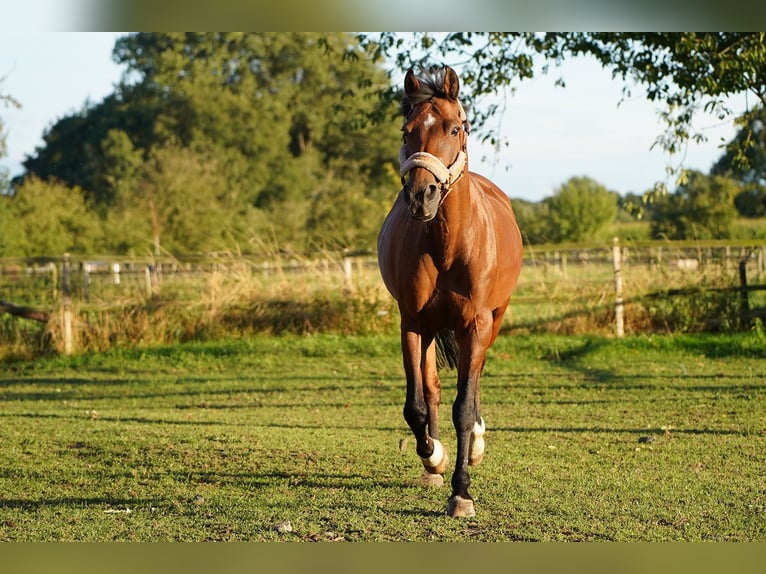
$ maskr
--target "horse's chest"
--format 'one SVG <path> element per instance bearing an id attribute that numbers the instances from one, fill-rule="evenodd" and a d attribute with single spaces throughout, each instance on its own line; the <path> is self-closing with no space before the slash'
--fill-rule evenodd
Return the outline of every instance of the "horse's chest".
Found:
<path id="1" fill-rule="evenodd" d="M 480 291 L 468 275 L 454 270 L 440 271 L 431 265 L 423 265 L 418 267 L 413 276 L 412 288 L 408 294 L 410 310 L 416 313 L 439 313 L 443 314 L 452 313 L 452 310 L 470 307 L 472 302 L 481 296 Z"/>

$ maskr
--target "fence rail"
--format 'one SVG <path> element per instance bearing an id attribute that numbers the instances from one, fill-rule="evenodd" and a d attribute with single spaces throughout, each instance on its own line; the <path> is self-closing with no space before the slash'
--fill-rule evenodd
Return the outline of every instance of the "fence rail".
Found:
<path id="1" fill-rule="evenodd" d="M 574 313 L 571 294 L 561 296 L 559 285 L 573 283 L 581 291 L 597 287 L 598 299 L 584 303 L 584 312 L 597 305 L 609 305 L 613 310 L 614 332 L 619 338 L 625 334 L 625 319 L 629 305 L 637 301 L 663 297 L 690 296 L 707 292 L 735 292 L 739 294 L 741 317 L 750 317 L 760 312 L 761 302 L 752 300 L 751 294 L 766 291 L 766 285 L 759 283 L 766 272 L 766 246 L 762 242 L 727 244 L 719 241 L 692 243 L 618 243 L 616 239 L 612 244 L 526 247 L 522 276 L 511 307 L 522 315 L 524 306 L 534 307 L 544 303 L 551 308 L 558 306 L 562 317 Z M 63 317 L 64 352 L 72 352 L 72 309 L 90 305 L 120 305 L 120 295 L 130 290 L 148 299 L 156 298 L 173 282 L 192 282 L 213 273 L 246 273 L 263 277 L 278 276 L 288 281 L 310 283 L 320 274 L 338 290 L 352 290 L 359 276 L 371 277 L 382 290 L 374 253 L 361 252 L 351 255 L 331 254 L 315 259 L 285 256 L 264 257 L 224 254 L 172 258 L 64 255 L 60 257 L 0 259 L 0 313 L 43 322 L 50 320 L 51 312 L 58 309 Z M 739 280 L 726 284 L 707 285 L 703 279 L 713 271 L 730 273 Z M 657 276 L 655 281 L 637 290 L 637 278 Z M 539 315 L 531 310 L 528 323 L 539 319 Z M 680 280 L 682 284 L 661 282 Z"/>

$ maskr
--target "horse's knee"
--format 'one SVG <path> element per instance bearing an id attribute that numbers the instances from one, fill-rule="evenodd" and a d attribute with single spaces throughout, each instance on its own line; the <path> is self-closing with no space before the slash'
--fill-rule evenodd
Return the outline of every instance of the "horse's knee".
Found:
<path id="1" fill-rule="evenodd" d="M 467 397 L 461 397 L 453 403 L 452 414 L 453 423 L 457 432 L 466 432 L 473 431 L 473 426 L 477 418 L 476 408 L 473 400 L 467 400 Z"/>

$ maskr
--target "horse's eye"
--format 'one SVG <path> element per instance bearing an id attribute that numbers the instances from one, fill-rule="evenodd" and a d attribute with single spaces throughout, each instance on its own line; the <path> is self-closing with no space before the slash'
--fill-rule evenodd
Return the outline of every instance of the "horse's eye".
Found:
<path id="1" fill-rule="evenodd" d="M 460 131 L 460 126 L 456 126 L 452 129 L 451 134 L 452 136 L 456 136 L 459 135 Z"/>

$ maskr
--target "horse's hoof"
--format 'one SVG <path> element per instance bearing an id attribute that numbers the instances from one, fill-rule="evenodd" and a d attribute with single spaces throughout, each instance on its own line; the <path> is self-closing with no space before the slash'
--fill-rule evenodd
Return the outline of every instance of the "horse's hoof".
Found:
<path id="1" fill-rule="evenodd" d="M 485 443 L 483 436 L 486 429 L 485 424 L 482 417 L 479 424 L 479 422 L 475 422 L 471 435 L 470 454 L 468 462 L 469 466 L 475 466 L 481 463 L 484 457 Z"/>
<path id="2" fill-rule="evenodd" d="M 423 486 L 430 487 L 434 487 L 438 488 L 442 487 L 444 483 L 444 479 L 442 474 L 438 474 L 430 473 L 424 470 L 421 476 L 421 482 Z"/>
<path id="3" fill-rule="evenodd" d="M 426 458 L 421 458 L 424 468 L 428 473 L 440 475 L 444 473 L 449 461 L 448 456 L 440 441 L 436 439 L 432 439 L 434 447 L 434 449 L 430 457 Z"/>
<path id="4" fill-rule="evenodd" d="M 475 516 L 475 512 L 474 503 L 472 499 L 454 495 L 449 499 L 446 511 L 447 514 L 452 517 L 468 517 Z"/>

